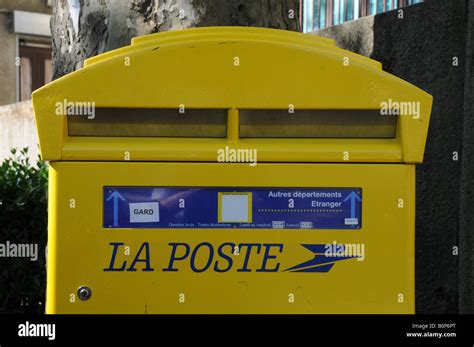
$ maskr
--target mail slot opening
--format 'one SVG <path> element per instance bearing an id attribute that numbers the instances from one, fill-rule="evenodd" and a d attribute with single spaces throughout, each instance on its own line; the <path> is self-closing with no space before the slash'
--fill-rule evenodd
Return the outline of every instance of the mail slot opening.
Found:
<path id="1" fill-rule="evenodd" d="M 181 109 L 177 109 L 135 108 L 96 108 L 93 117 L 74 115 L 68 115 L 68 136 L 114 137 L 197 137 L 220 138 L 226 137 L 227 127 L 227 109 Z"/>
<path id="2" fill-rule="evenodd" d="M 240 137 L 245 138 L 363 138 L 394 138 L 396 133 L 397 116 L 385 116 L 380 114 L 380 110 L 294 110 L 294 114 L 287 109 L 283 110 L 255 109 L 242 109 L 240 112 Z"/>

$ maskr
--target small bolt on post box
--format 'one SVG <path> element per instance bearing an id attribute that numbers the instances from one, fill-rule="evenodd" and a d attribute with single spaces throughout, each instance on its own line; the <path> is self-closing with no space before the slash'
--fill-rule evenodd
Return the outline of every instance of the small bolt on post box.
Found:
<path id="1" fill-rule="evenodd" d="M 332 40 L 298 33 L 258 28 L 223 27 L 187 29 L 134 38 L 131 45 L 88 59 L 83 68 L 54 81 L 32 93 L 42 157 L 50 162 L 47 291 L 46 313 L 414 313 L 415 165 L 422 162 L 433 97 L 416 87 L 382 70 L 380 63 L 336 47 Z"/>

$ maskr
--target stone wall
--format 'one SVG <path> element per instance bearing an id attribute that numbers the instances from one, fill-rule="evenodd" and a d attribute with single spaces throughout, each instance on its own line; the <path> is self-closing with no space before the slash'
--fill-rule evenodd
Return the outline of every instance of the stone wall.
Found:
<path id="1" fill-rule="evenodd" d="M 315 34 L 335 39 L 338 46 L 372 58 L 382 63 L 383 69 L 415 85 L 433 95 L 434 101 L 424 163 L 417 167 L 416 264 L 416 312 L 421 313 L 474 313 L 473 261 L 474 239 L 474 127 L 472 119 L 473 70 L 472 65 L 472 33 L 473 2 L 468 0 L 427 0 L 426 2 L 386 13 L 349 22 L 319 31 Z"/>

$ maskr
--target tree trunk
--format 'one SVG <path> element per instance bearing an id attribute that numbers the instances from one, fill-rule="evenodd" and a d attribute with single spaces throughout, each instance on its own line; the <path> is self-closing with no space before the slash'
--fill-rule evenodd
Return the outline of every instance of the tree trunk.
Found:
<path id="1" fill-rule="evenodd" d="M 202 26 L 251 26 L 300 31 L 299 12 L 299 0 L 119 0 L 54 0 L 52 22 L 54 79 L 60 77 L 81 67 L 84 59 L 104 52 L 130 44 L 131 38 L 156 32 Z"/>

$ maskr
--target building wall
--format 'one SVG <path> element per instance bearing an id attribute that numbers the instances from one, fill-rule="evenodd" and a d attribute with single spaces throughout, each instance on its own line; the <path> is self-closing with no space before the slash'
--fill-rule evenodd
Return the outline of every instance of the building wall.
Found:
<path id="1" fill-rule="evenodd" d="M 51 8 L 48 4 L 52 1 L 46 0 L 0 0 L 0 10 L 14 10 L 12 9 L 18 10 L 34 12 L 49 14 L 51 14 Z"/>
<path id="2" fill-rule="evenodd" d="M 18 68 L 15 64 L 15 60 L 18 55 L 18 42 L 19 36 L 11 32 L 12 10 L 18 10 L 48 14 L 52 14 L 52 8 L 48 6 L 48 0 L 0 0 L 0 43 L 1 47 L 0 52 L 0 105 L 5 105 L 17 102 L 17 72 Z M 37 40 L 45 40 L 45 38 L 31 37 Z M 46 39 L 46 42 L 50 42 L 50 39 Z"/>
<path id="3" fill-rule="evenodd" d="M 0 0 L 0 111 L 0 163 L 5 157 L 9 157 L 11 148 L 21 148 L 28 147 L 30 159 L 36 161 L 38 154 L 38 141 L 31 102 L 24 102 L 16 104 L 17 100 L 17 82 L 18 78 L 17 74 L 19 69 L 16 65 L 16 59 L 19 54 L 18 49 L 18 42 L 20 38 L 29 40 L 50 42 L 49 38 L 35 36 L 19 35 L 11 32 L 12 28 L 12 11 L 17 10 L 47 14 L 51 14 L 52 10 L 48 0 Z"/>
<path id="4" fill-rule="evenodd" d="M 308 32 L 328 27 L 352 20 L 389 11 L 395 9 L 401 8 L 425 1 L 423 0 L 301 0 L 301 6 L 303 6 L 303 32 Z"/>
<path id="5" fill-rule="evenodd" d="M 17 55 L 17 42 L 16 35 L 10 33 L 9 28 L 9 13 L 0 13 L 0 43 L 1 47 L 0 54 L 0 105 L 10 104 L 16 102 L 16 78 L 17 68 L 15 65 L 15 58 Z"/>
<path id="6" fill-rule="evenodd" d="M 418 313 L 474 313 L 473 257 L 474 224 L 468 222 L 473 220 L 474 192 L 474 161 L 466 155 L 473 152 L 474 130 L 471 118 L 473 89 L 466 86 L 473 86 L 472 67 L 472 46 L 467 40 L 473 41 L 467 34 L 472 28 L 474 6 L 467 0 L 427 0 L 427 2 L 402 9 L 403 19 L 397 10 L 321 30 L 315 34 L 335 39 L 338 46 L 370 57 L 381 62 L 385 70 L 419 87 L 433 95 L 434 100 L 424 162 L 417 167 L 416 248 L 416 309 Z M 459 157 L 455 161 L 455 151 Z"/>
<path id="7" fill-rule="evenodd" d="M 11 156 L 10 150 L 13 148 L 20 149 L 28 147 L 29 157 L 31 162 L 35 162 L 38 158 L 39 152 L 38 140 L 32 105 L 31 101 L 27 101 L 4 106 L 0 106 L 0 160 L 7 157 Z"/>

